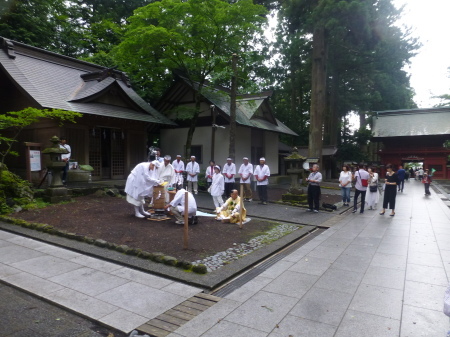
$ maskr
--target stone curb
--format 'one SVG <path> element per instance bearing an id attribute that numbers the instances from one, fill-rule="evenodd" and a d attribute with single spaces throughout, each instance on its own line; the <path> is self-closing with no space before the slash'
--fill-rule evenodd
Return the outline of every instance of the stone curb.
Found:
<path id="1" fill-rule="evenodd" d="M 191 272 L 187 272 L 173 267 L 136 257 L 83 242 L 38 231 L 7 223 L 0 221 L 0 229 L 51 244 L 90 256 L 102 259 L 128 267 L 153 274 L 170 279 L 206 289 L 212 289 L 232 278 L 236 275 L 249 268 L 292 243 L 314 231 L 317 227 L 308 225 L 285 236 L 276 241 L 245 256 L 228 265 L 224 266 L 217 270 L 204 275 Z"/>

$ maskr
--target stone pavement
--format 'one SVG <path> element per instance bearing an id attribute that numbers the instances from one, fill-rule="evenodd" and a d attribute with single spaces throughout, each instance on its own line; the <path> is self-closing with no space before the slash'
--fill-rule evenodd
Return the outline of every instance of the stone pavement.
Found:
<path id="1" fill-rule="evenodd" d="M 367 337 L 398 336 L 444 336 L 450 326 L 448 318 L 442 313 L 444 292 L 449 281 L 450 269 L 450 210 L 434 193 L 429 197 L 424 197 L 423 184 L 412 180 L 405 187 L 404 193 L 397 195 L 396 217 L 390 217 L 388 210 L 384 216 L 379 215 L 379 210 L 347 215 L 329 229 L 288 256 L 263 273 L 232 293 L 215 305 L 172 333 L 169 337 L 220 336 L 268 336 L 272 337 L 303 336 Z"/>
<path id="2" fill-rule="evenodd" d="M 431 197 L 423 197 L 423 185 L 415 180 L 405 184 L 405 192 L 397 197 L 396 217 L 389 217 L 389 211 L 382 217 L 377 210 L 334 217 L 330 228 L 272 266 L 172 333 L 170 337 L 219 336 L 269 336 L 273 337 L 304 336 L 377 336 L 444 336 L 450 325 L 448 319 L 442 312 L 443 296 L 450 274 L 450 210 L 433 191 Z M 6 283 L 121 331 L 128 332 L 203 290 L 163 278 L 0 230 L 0 281 Z M 271 218 L 313 223 L 331 220 L 333 215 L 329 213 L 309 214 L 299 209 L 278 205 L 258 206 L 251 204 L 252 213 Z"/>

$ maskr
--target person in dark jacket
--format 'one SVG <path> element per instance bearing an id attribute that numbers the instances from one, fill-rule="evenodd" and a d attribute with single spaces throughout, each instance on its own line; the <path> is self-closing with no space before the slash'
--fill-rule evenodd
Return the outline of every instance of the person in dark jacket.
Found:
<path id="1" fill-rule="evenodd" d="M 385 187 L 383 203 L 383 209 L 380 215 L 384 215 L 385 211 L 388 205 L 391 210 L 390 216 L 395 216 L 395 204 L 397 191 L 397 187 L 399 183 L 399 181 L 397 173 L 393 171 L 393 165 L 389 164 L 385 166 L 387 170 L 385 182 Z"/>

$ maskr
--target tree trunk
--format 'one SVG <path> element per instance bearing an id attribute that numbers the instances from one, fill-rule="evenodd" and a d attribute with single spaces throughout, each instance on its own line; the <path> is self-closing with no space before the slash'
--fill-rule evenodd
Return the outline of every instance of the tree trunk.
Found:
<path id="1" fill-rule="evenodd" d="M 323 119 L 326 108 L 326 78 L 327 74 L 326 69 L 326 44 L 325 29 L 321 27 L 314 30 L 313 37 L 312 68 L 311 102 L 310 113 L 309 147 L 309 157 L 319 158 L 319 163 L 322 163 L 323 127 Z"/>
<path id="2" fill-rule="evenodd" d="M 237 85 L 237 54 L 232 54 L 232 79 L 231 83 L 230 104 L 230 127 L 229 150 L 229 157 L 235 162 L 235 150 L 236 128 L 236 107 Z"/>
<path id="3" fill-rule="evenodd" d="M 337 146 L 338 142 L 338 137 L 340 129 L 340 123 L 338 103 L 338 93 L 339 77 L 337 74 L 333 74 L 331 81 L 331 87 L 329 100 L 328 115 L 328 119 L 327 123 L 328 127 L 328 135 L 326 145 Z"/>
<path id="4" fill-rule="evenodd" d="M 201 102 L 200 100 L 202 84 L 200 84 L 199 87 L 198 91 L 195 91 L 194 94 L 195 108 L 195 112 L 193 116 L 192 117 L 190 125 L 187 136 L 185 148 L 185 157 L 187 163 L 190 158 L 191 154 L 191 147 L 193 136 L 197 123 L 198 117 L 200 113 L 200 106 Z"/>

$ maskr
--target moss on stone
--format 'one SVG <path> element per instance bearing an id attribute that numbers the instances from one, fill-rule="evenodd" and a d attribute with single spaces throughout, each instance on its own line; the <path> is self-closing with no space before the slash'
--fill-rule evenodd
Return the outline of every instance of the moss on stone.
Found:
<path id="1" fill-rule="evenodd" d="M 205 274 L 207 273 L 207 269 L 206 265 L 202 264 L 197 264 L 199 265 L 195 265 L 192 267 L 192 271 L 199 274 Z"/>

